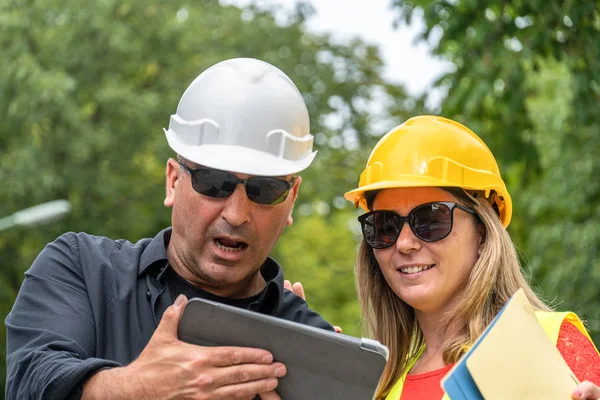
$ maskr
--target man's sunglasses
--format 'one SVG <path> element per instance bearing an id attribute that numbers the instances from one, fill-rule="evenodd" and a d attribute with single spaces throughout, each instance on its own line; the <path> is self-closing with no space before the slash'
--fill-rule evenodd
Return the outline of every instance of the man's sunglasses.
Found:
<path id="1" fill-rule="evenodd" d="M 180 160 L 177 160 L 183 169 L 190 174 L 192 186 L 195 191 L 203 195 L 215 198 L 225 198 L 231 195 L 235 190 L 238 184 L 244 184 L 248 198 L 255 203 L 271 205 L 282 203 L 287 197 L 291 188 L 293 187 L 296 177 L 292 178 L 291 182 L 272 177 L 266 177 L 258 176 L 245 179 L 239 179 L 230 172 L 204 167 L 192 169 Z"/>
<path id="2" fill-rule="evenodd" d="M 367 244 L 374 249 L 384 249 L 395 244 L 406 221 L 417 238 L 426 242 L 435 242 L 443 239 L 450 234 L 453 224 L 453 210 L 457 208 L 476 216 L 478 215 L 471 209 L 453 202 L 432 202 L 417 206 L 406 216 L 402 216 L 392 211 L 386 210 L 376 210 L 362 215 L 357 219 L 361 222 L 363 236 Z"/>

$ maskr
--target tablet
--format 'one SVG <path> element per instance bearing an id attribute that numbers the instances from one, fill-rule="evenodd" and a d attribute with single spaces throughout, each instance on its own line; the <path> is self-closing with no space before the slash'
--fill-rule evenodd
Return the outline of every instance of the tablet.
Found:
<path id="1" fill-rule="evenodd" d="M 388 348 L 374 340 L 354 337 L 329 331 L 199 298 L 192 298 L 187 304 L 178 327 L 178 334 L 181 341 L 204 346 L 232 346 L 261 348 L 270 351 L 276 360 L 285 364 L 287 368 L 287 375 L 280 379 L 276 391 L 283 400 L 317 400 L 322 399 L 359 400 L 372 399 L 388 357 Z"/>

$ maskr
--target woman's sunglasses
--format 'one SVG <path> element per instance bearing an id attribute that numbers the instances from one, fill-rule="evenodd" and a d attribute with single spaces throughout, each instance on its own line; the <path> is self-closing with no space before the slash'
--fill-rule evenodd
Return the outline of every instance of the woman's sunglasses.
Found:
<path id="1" fill-rule="evenodd" d="M 291 182 L 272 177 L 266 177 L 258 176 L 245 179 L 239 179 L 230 172 L 204 167 L 192 169 L 180 160 L 177 160 L 183 169 L 191 175 L 191 181 L 193 189 L 197 192 L 203 195 L 215 198 L 226 198 L 232 194 L 240 183 L 244 185 L 248 198 L 252 201 L 259 204 L 273 205 L 281 203 L 287 198 L 290 189 L 293 187 L 296 177 L 292 178 Z"/>
<path id="2" fill-rule="evenodd" d="M 405 222 L 407 222 L 415 236 L 424 242 L 434 242 L 445 238 L 450 234 L 453 224 L 453 210 L 457 208 L 477 216 L 476 212 L 471 209 L 453 202 L 433 202 L 417 206 L 406 216 L 402 216 L 392 211 L 386 210 L 376 210 L 362 215 L 357 219 L 361 222 L 363 236 L 367 244 L 374 249 L 383 249 L 392 246 L 397 240 Z"/>

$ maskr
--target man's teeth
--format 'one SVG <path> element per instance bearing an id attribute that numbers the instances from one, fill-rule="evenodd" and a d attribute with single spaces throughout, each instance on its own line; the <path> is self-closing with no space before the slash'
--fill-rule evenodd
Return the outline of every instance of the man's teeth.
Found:
<path id="1" fill-rule="evenodd" d="M 402 268 L 401 271 L 402 273 L 409 274 L 417 273 L 423 271 L 427 270 L 433 267 L 433 265 L 424 265 L 422 266 L 417 266 Z"/>
<path id="2" fill-rule="evenodd" d="M 218 248 L 224 251 L 229 252 L 235 252 L 243 250 L 246 246 L 242 244 L 237 244 L 239 245 L 235 247 L 231 247 L 223 245 L 219 240 L 215 240 L 215 243 Z"/>

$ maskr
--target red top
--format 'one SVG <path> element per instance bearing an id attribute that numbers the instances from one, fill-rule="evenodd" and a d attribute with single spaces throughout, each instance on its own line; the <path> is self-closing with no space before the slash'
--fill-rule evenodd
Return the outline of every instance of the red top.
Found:
<path id="1" fill-rule="evenodd" d="M 586 380 L 600 386 L 600 357 L 593 345 L 586 336 L 582 334 L 576 326 L 567 321 L 563 321 L 559 335 L 557 347 L 563 357 L 576 376 L 581 381 Z"/>
<path id="2" fill-rule="evenodd" d="M 400 398 L 401 400 L 424 399 L 422 400 L 433 399 L 438 400 L 442 399 L 444 392 L 441 386 L 441 380 L 452 367 L 454 365 L 449 365 L 440 369 L 420 374 L 407 374 L 404 383 Z"/>
<path id="3" fill-rule="evenodd" d="M 592 344 L 586 336 L 582 334 L 576 326 L 566 320 L 562 323 L 558 338 L 557 347 L 563 357 L 576 376 L 580 381 L 589 380 L 600 387 L 600 357 Z M 414 400 L 418 399 L 427 400 L 438 400 L 442 399 L 444 392 L 441 386 L 441 380 L 453 365 L 449 365 L 440 369 L 421 374 L 409 374 L 406 376 L 401 396 L 399 400 Z"/>

